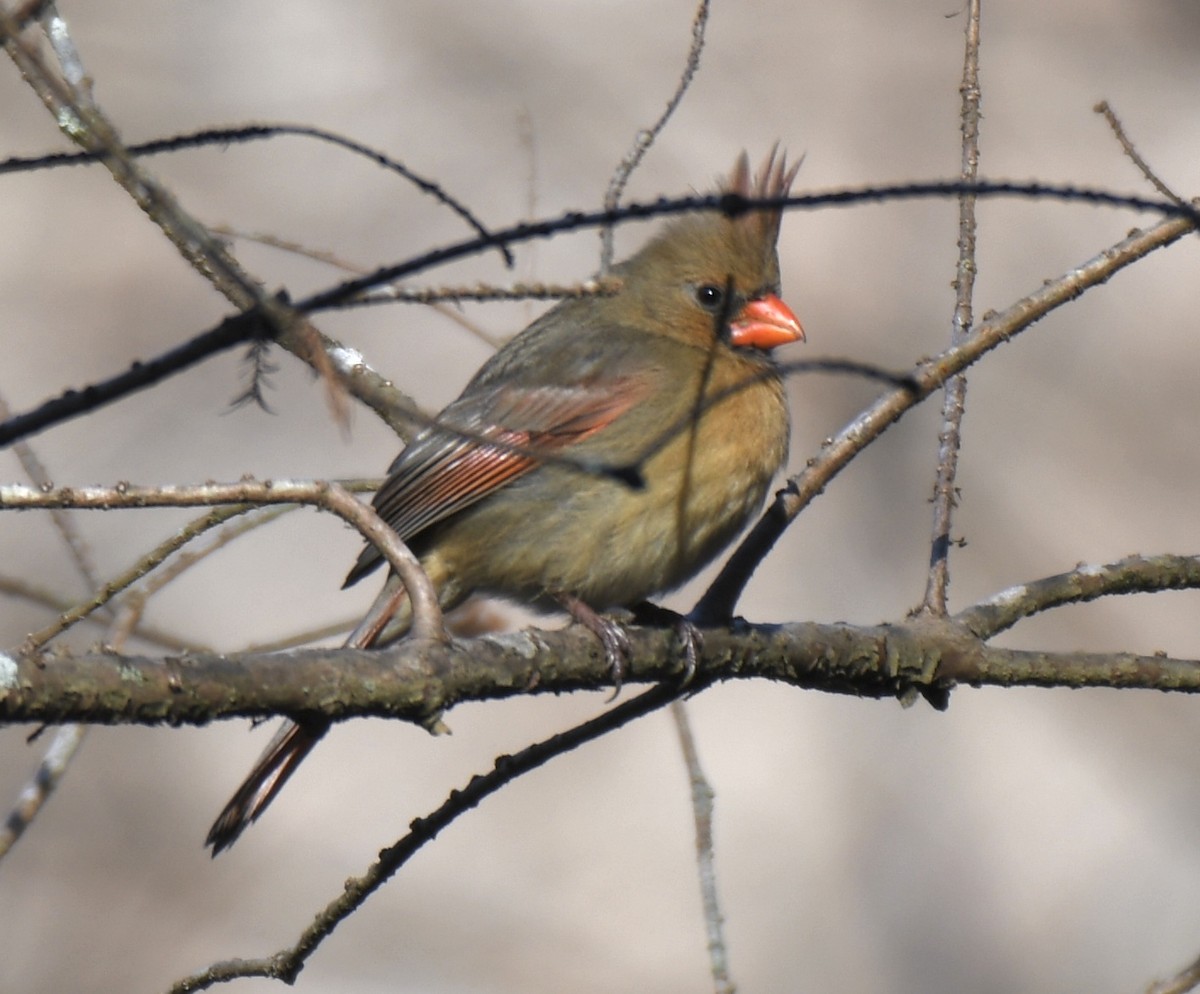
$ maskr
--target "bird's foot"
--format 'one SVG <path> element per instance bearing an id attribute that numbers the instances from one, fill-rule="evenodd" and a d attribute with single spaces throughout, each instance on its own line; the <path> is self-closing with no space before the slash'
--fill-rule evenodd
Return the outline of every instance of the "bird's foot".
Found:
<path id="1" fill-rule="evenodd" d="M 614 691 L 610 701 L 619 694 L 632 652 L 632 648 L 623 626 L 615 620 L 601 615 L 579 598 L 569 595 L 559 595 L 558 600 L 576 622 L 588 628 L 601 642 L 614 684 Z"/>
<path id="2" fill-rule="evenodd" d="M 703 635 L 699 628 L 686 616 L 644 600 L 634 607 L 635 624 L 663 627 L 669 626 L 673 627 L 680 642 L 684 658 L 685 667 L 680 686 L 685 687 L 690 684 L 696 673 L 700 654 L 703 648 Z"/>

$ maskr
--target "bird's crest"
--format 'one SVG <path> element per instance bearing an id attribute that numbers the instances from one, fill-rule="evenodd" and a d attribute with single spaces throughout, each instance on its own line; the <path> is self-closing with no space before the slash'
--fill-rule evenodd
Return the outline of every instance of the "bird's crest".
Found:
<path id="1" fill-rule="evenodd" d="M 773 199 L 787 196 L 804 158 L 788 167 L 785 153 L 780 153 L 778 142 L 772 149 L 757 173 L 752 176 L 747 153 L 743 151 L 738 158 L 729 177 L 721 182 L 721 192 L 748 199 Z M 761 210 L 752 210 L 738 216 L 735 221 L 750 228 L 755 236 L 765 244 L 774 245 L 778 235 L 783 211 L 781 207 Z"/>

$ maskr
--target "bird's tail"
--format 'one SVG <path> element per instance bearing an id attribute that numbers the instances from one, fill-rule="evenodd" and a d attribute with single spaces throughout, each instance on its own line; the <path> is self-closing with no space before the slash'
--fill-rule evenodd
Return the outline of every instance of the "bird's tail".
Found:
<path id="1" fill-rule="evenodd" d="M 225 806 L 209 831 L 204 845 L 211 846 L 213 856 L 232 845 L 246 828 L 262 814 L 309 752 L 329 729 L 331 722 L 323 718 L 311 718 L 300 721 L 287 720 L 280 728 L 243 782 Z M 381 641 L 381 635 L 387 635 L 387 641 L 403 633 L 412 617 L 403 585 L 393 573 L 367 614 L 347 639 L 345 645 L 354 648 L 367 648 Z"/>
<path id="2" fill-rule="evenodd" d="M 232 845 L 248 825 L 257 819 L 278 793 L 304 758 L 329 727 L 329 721 L 299 723 L 288 720 L 279 730 L 246 778 L 223 809 L 209 830 L 205 844 L 212 847 L 213 856 Z"/>

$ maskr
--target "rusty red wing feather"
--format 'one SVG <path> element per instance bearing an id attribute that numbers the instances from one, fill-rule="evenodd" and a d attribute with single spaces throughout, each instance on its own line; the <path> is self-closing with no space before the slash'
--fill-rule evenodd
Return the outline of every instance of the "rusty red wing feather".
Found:
<path id="1" fill-rule="evenodd" d="M 443 414 L 438 425 L 417 439 L 399 458 L 374 500 L 376 510 L 406 541 L 431 525 L 460 511 L 533 470 L 540 464 L 539 454 L 556 454 L 607 426 L 644 396 L 646 385 L 630 377 L 588 385 L 525 387 L 506 386 L 452 404 Z M 377 564 L 378 554 L 368 548 L 348 579 L 351 583 Z M 489 439 L 501 444 L 488 445 Z"/>

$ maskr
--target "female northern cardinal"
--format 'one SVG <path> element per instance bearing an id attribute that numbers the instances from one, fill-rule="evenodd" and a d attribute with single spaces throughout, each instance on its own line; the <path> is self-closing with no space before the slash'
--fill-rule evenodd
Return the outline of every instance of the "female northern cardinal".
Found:
<path id="1" fill-rule="evenodd" d="M 776 246 L 781 210 L 696 214 L 674 220 L 636 255 L 614 268 L 616 294 L 561 301 L 489 359 L 455 400 L 396 459 L 372 503 L 417 556 L 447 609 L 476 591 L 534 603 L 556 600 L 601 636 L 614 671 L 620 666 L 620 636 L 593 610 L 629 606 L 683 583 L 727 545 L 762 505 L 771 480 L 786 460 L 790 423 L 781 379 L 768 351 L 805 338 L 800 324 L 780 298 Z M 308 719 L 283 726 L 206 837 L 216 855 L 263 811 L 330 723 Z M 410 618 L 395 575 L 346 644 L 365 648 L 404 631 Z M 773 152 L 753 180 L 744 152 L 723 188 L 746 197 L 785 196 L 797 171 Z M 345 582 L 352 585 L 382 563 L 374 546 L 363 551 Z M 571 462 L 634 470 L 641 485 L 571 466 Z"/>

